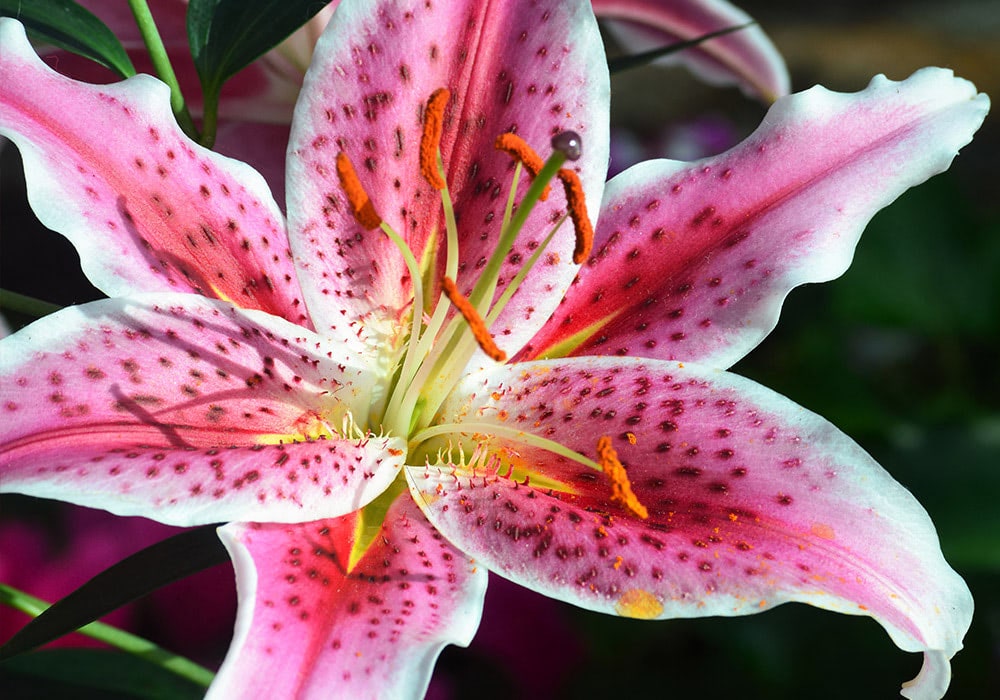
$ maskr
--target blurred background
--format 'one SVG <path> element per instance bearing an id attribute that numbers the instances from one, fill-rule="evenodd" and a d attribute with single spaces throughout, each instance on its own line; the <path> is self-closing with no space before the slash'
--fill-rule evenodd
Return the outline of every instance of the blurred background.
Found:
<path id="1" fill-rule="evenodd" d="M 764 383 L 832 421 L 855 439 L 923 503 L 937 525 L 946 557 L 971 586 L 978 608 L 964 649 L 953 661 L 952 699 L 1000 698 L 1000 306 L 1000 118 L 994 113 L 948 172 L 907 193 L 870 224 L 850 270 L 836 282 L 796 289 L 786 304 L 777 331 L 733 370 Z M 920 667 L 920 657 L 899 651 L 875 622 L 792 605 L 747 618 L 667 621 L 653 624 L 598 615 L 553 602 L 493 578 L 481 631 L 469 649 L 448 648 L 441 657 L 431 690 L 433 698 L 580 698 L 652 696 L 716 698 L 891 698 Z M 1000 1 L 972 0 L 945 3 L 853 0 L 806 5 L 790 0 L 746 0 L 738 4 L 759 22 L 789 62 L 795 92 L 819 83 L 836 90 L 860 91 L 877 72 L 899 80 L 926 64 L 948 67 L 1000 100 Z M 650 66 L 613 76 L 613 170 L 650 157 L 699 158 L 731 147 L 756 127 L 766 109 L 734 90 L 704 86 L 682 70 Z M 161 525 L 15 496 L 0 496 L 0 581 L 53 600 L 121 558 L 176 531 Z M 37 224 L 26 205 L 18 155 L 10 146 L 0 152 L 0 285 L 65 306 L 100 297 L 82 277 L 72 246 Z M 120 611 L 111 620 L 209 665 L 220 661 L 230 638 L 234 600 L 231 571 L 226 564 L 165 589 Z M 0 686 L 13 697 L 41 697 L 33 675 L 0 669 Z M 0 642 L 24 624 L 27 616 L 0 607 Z M 15 328 L 29 319 L 9 315 Z M 87 694 L 69 684 L 75 698 Z M 104 690 L 92 697 L 118 697 Z"/>

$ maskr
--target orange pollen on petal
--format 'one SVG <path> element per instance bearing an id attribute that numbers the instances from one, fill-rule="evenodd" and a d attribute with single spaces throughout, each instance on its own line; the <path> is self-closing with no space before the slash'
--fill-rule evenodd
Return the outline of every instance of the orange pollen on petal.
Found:
<path id="1" fill-rule="evenodd" d="M 564 168 L 559 170 L 557 174 L 564 186 L 568 209 L 576 232 L 576 245 L 574 251 L 573 258 L 574 264 L 581 264 L 589 258 L 593 246 L 594 232 L 587 212 L 582 185 L 577 174 L 573 171 Z"/>
<path id="2" fill-rule="evenodd" d="M 336 170 L 340 184 L 348 199 L 354 216 L 360 225 L 369 230 L 377 228 L 381 225 L 382 220 L 364 189 L 348 156 L 343 152 L 339 152 L 336 158 Z"/>
<path id="3" fill-rule="evenodd" d="M 602 469 L 608 476 L 612 483 L 612 491 L 611 500 L 619 503 L 627 510 L 641 519 L 648 519 L 648 510 L 638 499 L 633 492 L 625 469 L 619 460 L 609 436 L 603 436 L 598 440 L 597 447 L 598 460 Z"/>
<path id="4" fill-rule="evenodd" d="M 450 91 L 445 88 L 439 88 L 433 92 L 427 102 L 424 117 L 424 123 L 419 152 L 421 173 L 425 180 L 433 187 L 438 190 L 444 189 L 446 184 L 438 169 L 437 156 L 443 129 L 445 107 L 450 98 Z"/>
<path id="5" fill-rule="evenodd" d="M 495 141 L 495 148 L 505 152 L 516 160 L 520 161 L 533 177 L 537 177 L 545 163 L 528 143 L 514 133 L 507 132 L 499 135 Z M 545 202 L 551 190 L 550 186 L 546 185 L 539 199 Z"/>
<path id="6" fill-rule="evenodd" d="M 489 332 L 485 323 L 469 300 L 459 292 L 454 281 L 448 277 L 444 277 L 442 281 L 442 290 L 451 302 L 462 315 L 468 324 L 473 335 L 483 352 L 499 363 L 506 360 L 506 353 L 498 347 Z"/>

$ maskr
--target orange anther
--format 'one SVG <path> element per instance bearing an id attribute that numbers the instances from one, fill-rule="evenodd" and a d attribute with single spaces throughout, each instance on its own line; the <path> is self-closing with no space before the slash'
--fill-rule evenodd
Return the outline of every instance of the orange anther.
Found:
<path id="1" fill-rule="evenodd" d="M 499 135 L 495 141 L 495 148 L 505 152 L 513 158 L 520 161 L 533 177 L 537 177 L 545 163 L 528 143 L 514 133 L 507 132 Z M 546 200 L 551 190 L 550 186 L 546 185 L 540 196 L 540 200 Z"/>
<path id="2" fill-rule="evenodd" d="M 608 476 L 612 483 L 612 491 L 611 500 L 619 503 L 627 510 L 641 519 L 648 519 L 648 510 L 638 499 L 633 492 L 625 469 L 619 460 L 609 436 L 603 436 L 598 440 L 597 447 L 598 460 L 602 469 Z"/>
<path id="3" fill-rule="evenodd" d="M 445 88 L 439 88 L 432 93 L 426 105 L 423 129 L 420 145 L 420 168 L 422 176 L 433 187 L 438 190 L 444 189 L 446 184 L 439 171 L 438 167 L 437 156 L 443 129 L 445 107 L 450 98 L 450 91 Z"/>
<path id="4" fill-rule="evenodd" d="M 442 281 L 442 290 L 451 302 L 466 320 L 475 338 L 483 352 L 499 363 L 506 360 L 506 354 L 495 343 L 485 323 L 469 300 L 459 292 L 454 281 L 448 277 L 444 277 Z"/>
<path id="5" fill-rule="evenodd" d="M 375 210 L 371 201 L 360 182 L 349 158 L 344 152 L 339 152 L 336 158 L 336 169 L 340 184 L 348 199 L 354 216 L 360 225 L 369 230 L 377 228 L 381 225 L 382 219 Z"/>
<path id="6" fill-rule="evenodd" d="M 593 246 L 594 232 L 586 208 L 584 195 L 581 182 L 574 171 L 566 169 L 560 169 L 557 174 L 563 184 L 570 216 L 573 222 L 576 235 L 576 243 L 573 256 L 574 263 L 581 264 L 589 258 Z"/>

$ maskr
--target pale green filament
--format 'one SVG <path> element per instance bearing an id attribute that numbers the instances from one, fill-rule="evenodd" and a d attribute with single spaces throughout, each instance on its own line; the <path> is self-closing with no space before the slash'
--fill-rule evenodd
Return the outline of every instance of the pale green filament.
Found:
<path id="1" fill-rule="evenodd" d="M 410 336 L 411 340 L 407 345 L 400 377 L 406 378 L 412 373 L 414 364 L 419 362 L 421 358 L 416 357 L 414 339 L 419 339 L 422 320 L 423 300 L 423 286 L 421 280 L 419 267 L 414 255 L 407 244 L 388 224 L 382 221 L 381 228 L 397 247 L 402 254 L 410 276 L 413 289 L 412 319 Z M 396 396 L 399 392 L 394 392 L 385 413 L 386 427 L 395 434 L 405 434 L 409 427 L 397 425 L 395 412 Z"/>
<path id="2" fill-rule="evenodd" d="M 451 434 L 458 434 L 500 436 L 504 437 L 511 441 L 530 447 L 538 448 L 566 458 L 598 471 L 602 470 L 600 464 L 562 444 L 528 432 L 512 427 L 490 423 L 463 422 L 457 423 L 436 424 L 417 432 L 410 440 L 411 449 L 434 437 Z"/>
<path id="3" fill-rule="evenodd" d="M 445 349 L 440 355 L 438 363 L 447 358 L 455 355 L 459 342 L 464 338 L 456 336 L 457 330 L 465 324 L 464 319 L 457 315 L 452 318 L 445 331 L 441 335 L 440 341 L 444 344 Z M 516 198 L 516 193 L 523 167 L 521 163 L 517 161 L 510 190 L 506 204 L 504 216 L 501 223 L 501 232 L 507 227 L 511 220 L 513 208 Z M 474 305 L 481 317 L 485 317 L 489 309 Z M 495 282 L 489 294 L 484 300 L 487 305 L 495 290 Z M 449 273 L 450 278 L 457 281 L 456 276 Z M 429 370 L 427 376 L 434 376 L 434 373 Z M 445 302 L 447 311 L 447 299 L 441 298 Z"/>
<path id="4" fill-rule="evenodd" d="M 422 334 L 419 331 L 417 310 L 422 318 L 422 296 L 420 306 L 414 300 L 414 324 L 408 343 L 406 358 L 386 413 L 387 419 L 391 416 L 395 427 L 397 417 L 412 416 L 419 397 L 422 377 L 425 363 L 413 364 L 406 361 L 412 358 L 426 359 L 429 355 L 433 344 L 438 340 L 439 332 L 446 319 L 449 306 L 447 299 L 442 295 L 438 300 L 434 313 Z M 449 190 L 446 184 L 441 191 L 442 204 L 445 215 L 446 239 L 446 274 L 453 278 L 457 276 L 458 264 L 458 232 Z M 444 181 L 444 171 L 440 152 L 437 153 L 437 163 L 439 171 Z M 413 425 L 410 419 L 401 434 L 407 434 Z M 407 247 L 404 253 L 415 259 Z"/>
<path id="5" fill-rule="evenodd" d="M 454 211 L 447 184 L 441 191 L 442 206 L 445 214 L 446 234 L 446 270 L 445 274 L 453 280 L 457 279 L 459 261 L 458 256 L 458 234 Z M 438 299 L 433 316 L 428 325 L 428 331 L 420 338 L 417 353 L 419 357 L 428 357 L 432 344 L 444 342 L 451 330 L 450 325 L 443 335 L 438 332 L 444 324 L 450 305 L 446 297 L 442 294 Z M 443 178 L 443 168 L 438 153 L 439 167 Z"/>

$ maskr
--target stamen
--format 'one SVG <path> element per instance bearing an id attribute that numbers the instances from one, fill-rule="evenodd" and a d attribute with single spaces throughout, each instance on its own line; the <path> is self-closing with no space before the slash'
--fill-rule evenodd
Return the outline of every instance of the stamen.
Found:
<path id="1" fill-rule="evenodd" d="M 450 91 L 445 88 L 439 88 L 433 92 L 428 100 L 425 111 L 423 129 L 420 146 L 420 167 L 422 176 L 433 187 L 438 190 L 445 189 L 446 183 L 438 170 L 438 153 L 443 127 L 445 107 L 450 98 Z"/>
<path id="2" fill-rule="evenodd" d="M 444 277 L 442 281 L 442 290 L 451 302 L 466 320 L 474 337 L 482 350 L 495 361 L 502 362 L 506 359 L 506 354 L 495 343 L 485 323 L 469 300 L 459 292 L 455 283 L 450 277 Z"/>
<path id="3" fill-rule="evenodd" d="M 514 133 L 507 132 L 499 135 L 495 141 L 495 148 L 505 152 L 516 160 L 520 161 L 533 177 L 537 177 L 545 163 L 528 143 Z M 546 185 L 539 199 L 545 202 L 551 190 L 550 186 Z"/>
<path id="4" fill-rule="evenodd" d="M 376 211 L 370 199 L 364 189 L 348 156 L 343 152 L 339 152 L 336 158 L 336 169 L 340 184 L 349 201 L 354 217 L 360 225 L 369 230 L 377 228 L 382 224 L 382 219 Z"/>
<path id="5" fill-rule="evenodd" d="M 598 439 L 597 447 L 598 459 L 603 471 L 607 473 L 612 483 L 612 493 L 611 500 L 619 503 L 627 510 L 641 519 L 648 519 L 648 510 L 638 499 L 633 492 L 625 469 L 619 460 L 616 452 L 612 445 L 610 437 L 604 436 Z"/>
<path id="6" fill-rule="evenodd" d="M 563 184 L 568 208 L 576 233 L 576 243 L 573 256 L 573 262 L 580 265 L 589 258 L 593 246 L 594 232 L 586 208 L 585 199 L 581 183 L 578 176 L 574 171 L 563 168 L 558 171 L 557 175 Z"/>

